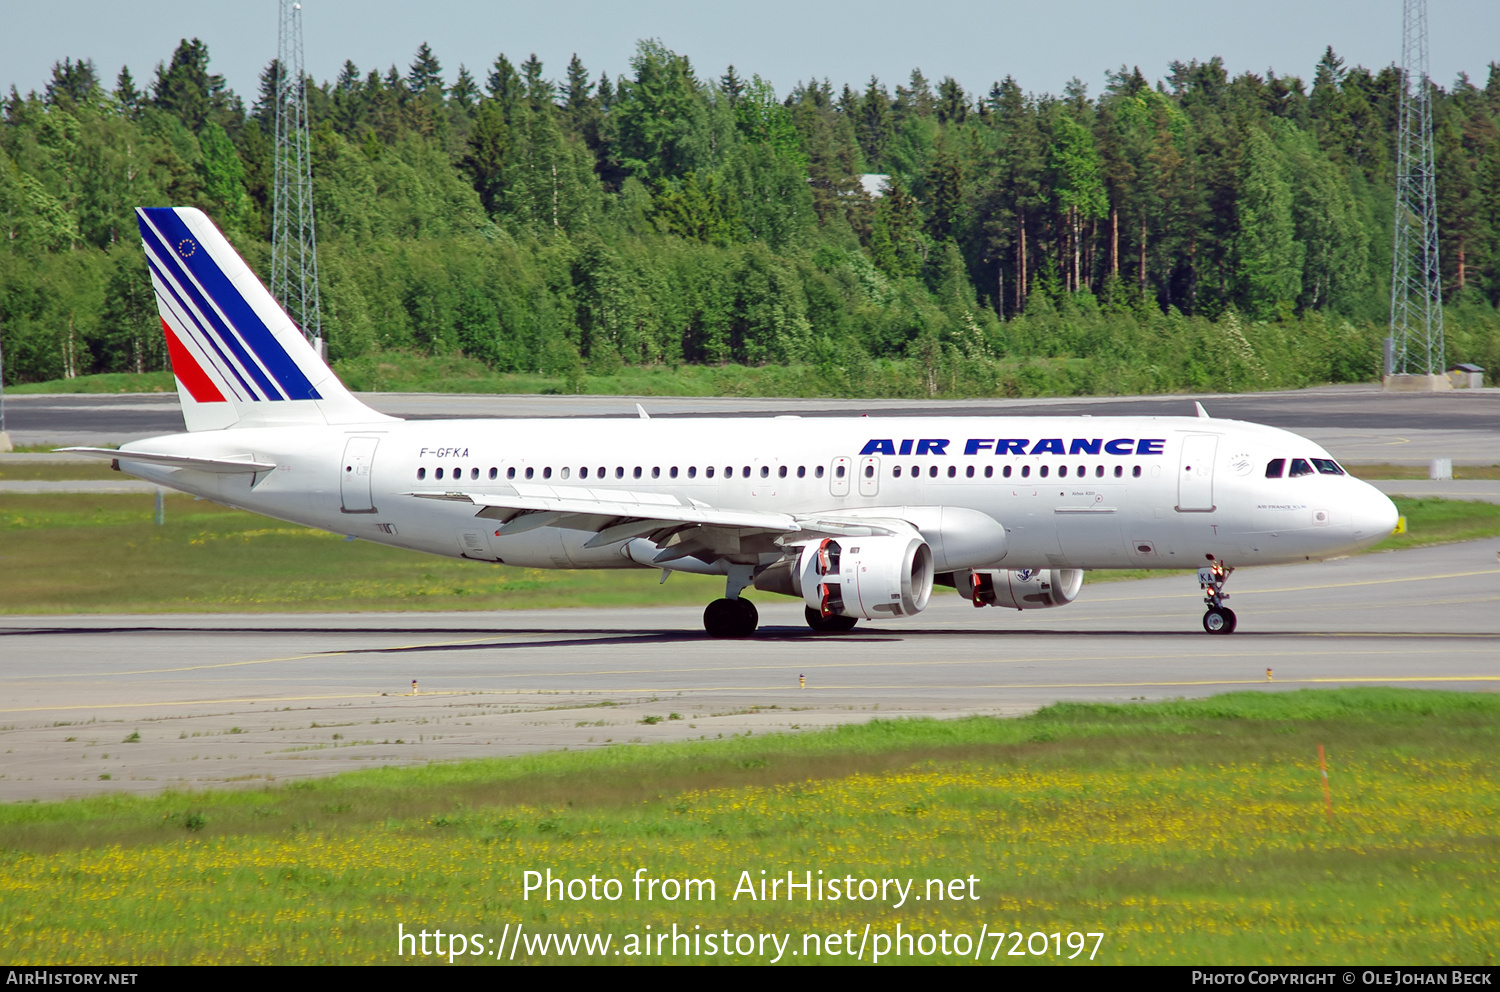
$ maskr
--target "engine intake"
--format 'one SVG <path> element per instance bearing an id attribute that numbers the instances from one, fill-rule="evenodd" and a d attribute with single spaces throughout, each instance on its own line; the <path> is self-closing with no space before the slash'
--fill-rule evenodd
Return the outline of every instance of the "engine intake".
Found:
<path id="1" fill-rule="evenodd" d="M 824 617 L 839 616 L 872 619 L 914 615 L 927 607 L 935 576 L 932 549 L 916 534 L 833 538 L 804 546 L 795 564 L 769 569 L 755 580 L 757 588 L 800 596 L 806 604 Z"/>

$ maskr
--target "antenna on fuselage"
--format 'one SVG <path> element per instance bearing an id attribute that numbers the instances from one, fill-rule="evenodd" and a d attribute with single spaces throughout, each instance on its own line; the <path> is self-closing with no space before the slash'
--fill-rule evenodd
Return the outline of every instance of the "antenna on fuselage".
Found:
<path id="1" fill-rule="evenodd" d="M 651 419 L 648 413 L 640 403 L 635 404 L 635 405 L 639 418 L 645 420 Z"/>
<path id="2" fill-rule="evenodd" d="M 1195 401 L 1195 408 L 1197 417 L 1204 419 L 1211 419 L 1209 415 L 1201 403 L 1202 402 Z"/>

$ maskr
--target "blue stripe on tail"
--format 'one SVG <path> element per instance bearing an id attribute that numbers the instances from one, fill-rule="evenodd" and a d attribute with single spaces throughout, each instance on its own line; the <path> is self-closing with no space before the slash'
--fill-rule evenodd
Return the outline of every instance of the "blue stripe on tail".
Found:
<path id="1" fill-rule="evenodd" d="M 144 239 L 160 263 L 171 262 L 186 269 L 233 326 L 233 331 L 223 325 L 213 307 L 201 298 L 196 287 L 181 279 L 185 291 L 196 298 L 199 307 L 225 345 L 243 357 L 246 370 L 262 384 L 269 399 L 278 400 L 282 397 L 245 353 L 240 341 L 252 351 L 290 400 L 316 400 L 322 398 L 294 361 L 205 250 L 198 246 L 197 239 L 171 208 L 143 208 L 140 226 Z M 165 245 L 145 221 L 147 217 L 166 240 Z"/>

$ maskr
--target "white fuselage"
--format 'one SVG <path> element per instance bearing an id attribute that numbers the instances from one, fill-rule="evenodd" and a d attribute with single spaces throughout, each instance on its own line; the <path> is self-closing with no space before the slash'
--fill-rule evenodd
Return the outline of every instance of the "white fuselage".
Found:
<path id="1" fill-rule="evenodd" d="M 1005 568 L 1198 568 L 1209 556 L 1236 566 L 1299 561 L 1352 553 L 1385 538 L 1397 521 L 1393 504 L 1375 489 L 1337 470 L 1327 452 L 1293 433 L 1248 423 L 1204 418 L 776 418 L 746 419 L 588 419 L 407 421 L 348 426 L 256 427 L 175 435 L 124 446 L 182 455 L 251 459 L 277 466 L 260 474 L 219 474 L 126 461 L 130 473 L 166 486 L 259 513 L 396 547 L 533 567 L 602 568 L 640 566 L 627 540 L 585 549 L 590 532 L 545 526 L 510 535 L 469 504 L 407 496 L 449 489 L 470 493 L 513 492 L 522 487 L 582 487 L 594 492 L 665 493 L 722 509 L 768 510 L 791 514 L 871 512 L 883 508 L 958 507 L 986 513 L 1006 529 Z M 1325 466 L 1297 477 L 1267 478 L 1267 465 L 1277 459 Z"/>

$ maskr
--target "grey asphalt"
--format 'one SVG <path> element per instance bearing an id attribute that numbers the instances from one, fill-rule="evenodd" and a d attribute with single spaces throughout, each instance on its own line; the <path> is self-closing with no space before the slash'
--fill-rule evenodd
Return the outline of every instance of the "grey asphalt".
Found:
<path id="1" fill-rule="evenodd" d="M 953 401 L 642 397 L 515 396 L 371 393 L 360 397 L 378 411 L 414 419 L 461 417 L 634 416 L 637 401 L 654 416 L 767 416 L 790 413 L 806 416 L 889 415 L 1119 415 L 1191 416 L 1195 399 L 1213 416 L 1251 421 L 1289 429 L 1315 440 L 1343 459 L 1413 464 L 1448 456 L 1460 464 L 1500 464 L 1500 389 L 1460 390 L 1442 393 L 1384 393 L 1375 385 L 1346 385 L 1267 393 Z M 184 430 L 175 395 L 166 394 L 137 395 L 7 395 L 6 420 L 14 444 L 112 444 Z"/>
<path id="2" fill-rule="evenodd" d="M 1091 584 L 1069 608 L 1035 612 L 976 610 L 948 590 L 916 619 L 861 625 L 849 636 L 816 636 L 804 627 L 797 602 L 760 594 L 761 632 L 749 641 L 713 641 L 702 636 L 698 609 L 572 610 L 445 614 L 0 617 L 1 800 L 282 780 L 372 765 L 797 729 L 886 716 L 1022 713 L 1058 700 L 1117 701 L 1353 685 L 1384 685 L 1500 692 L 1500 538 L 1311 564 L 1240 570 L 1228 586 L 1241 628 L 1228 638 L 1202 634 L 1200 597 L 1191 575 Z"/>

